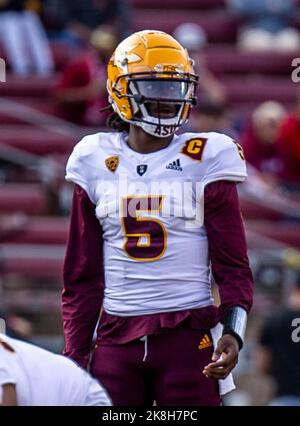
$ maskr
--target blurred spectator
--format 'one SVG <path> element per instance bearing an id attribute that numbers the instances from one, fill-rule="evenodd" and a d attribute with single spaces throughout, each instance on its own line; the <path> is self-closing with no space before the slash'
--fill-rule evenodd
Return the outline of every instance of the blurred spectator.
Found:
<path id="1" fill-rule="evenodd" d="M 259 105 L 253 112 L 249 126 L 242 134 L 240 139 L 244 150 L 247 161 L 263 174 L 265 178 L 272 180 L 274 179 L 274 175 L 279 176 L 282 172 L 282 162 L 280 156 L 277 151 L 277 147 L 276 143 L 279 135 L 279 129 L 286 115 L 286 111 L 278 102 L 272 101 L 268 101 Z"/>
<path id="2" fill-rule="evenodd" d="M 2 42 L 6 55 L 14 73 L 22 75 L 27 75 L 34 72 L 41 76 L 46 76 L 52 73 L 54 69 L 52 53 L 47 38 L 46 34 L 37 13 L 39 2 L 35 2 L 27 0 L 0 0 L 0 41 Z"/>
<path id="3" fill-rule="evenodd" d="M 189 126 L 191 129 L 191 131 L 198 132 L 209 132 L 211 131 L 216 132 L 223 133 L 234 138 L 238 137 L 236 133 L 232 128 L 230 119 L 227 112 L 224 104 L 219 103 L 207 100 L 200 100 L 196 107 L 192 111 Z"/>
<path id="4" fill-rule="evenodd" d="M 280 51 L 289 51 L 299 49 L 300 45 L 300 39 L 298 31 L 292 27 L 291 22 L 297 9 L 297 4 L 295 0 L 228 0 L 229 7 L 237 14 L 246 21 L 240 32 L 238 43 L 241 48 L 247 50 L 267 50 L 274 49 Z"/>
<path id="5" fill-rule="evenodd" d="M 300 96 L 298 96 L 294 112 L 285 119 L 280 129 L 278 141 L 278 151 L 279 151 L 283 161 L 283 166 L 282 177 L 287 187 L 293 190 L 300 190 Z"/>
<path id="6" fill-rule="evenodd" d="M 6 328 L 5 333 L 10 337 L 30 342 L 32 338 L 34 329 L 33 324 L 28 320 L 22 316 L 16 314 L 12 312 L 0 312 L 0 318 L 4 319 Z"/>
<path id="7" fill-rule="evenodd" d="M 192 23 L 185 23 L 176 27 L 173 34 L 174 38 L 187 49 L 191 57 L 195 62 L 195 72 L 199 75 L 198 94 L 199 98 L 202 99 L 206 98 L 215 102 L 223 103 L 225 99 L 225 88 L 207 68 L 205 62 L 203 51 L 207 43 L 207 38 L 204 30 L 198 24 Z"/>
<path id="8" fill-rule="evenodd" d="M 50 39 L 57 39 L 60 41 L 68 43 L 69 45 L 74 42 L 73 37 L 64 31 L 69 18 L 68 2 L 59 0 L 43 0 L 43 5 L 42 16 Z"/>
<path id="9" fill-rule="evenodd" d="M 107 25 L 103 25 L 94 30 L 91 34 L 89 46 L 84 53 L 80 54 L 76 60 L 68 64 L 64 70 L 61 76 L 56 89 L 55 94 L 59 104 L 59 114 L 65 119 L 79 124 L 92 125 L 104 125 L 106 120 L 106 115 L 100 113 L 100 109 L 104 107 L 108 104 L 106 86 L 106 68 L 108 60 L 118 41 L 113 28 Z"/>
<path id="10" fill-rule="evenodd" d="M 127 0 L 92 0 L 88 1 L 84 0 L 64 0 L 64 2 L 57 0 L 47 0 L 51 3 L 57 4 L 57 15 L 61 16 L 60 21 L 64 20 L 64 34 L 71 40 L 75 43 L 84 43 L 89 41 L 93 30 L 97 28 L 98 26 L 108 24 L 113 25 L 119 38 L 124 38 L 130 33 L 130 14 L 129 5 Z"/>
<path id="11" fill-rule="evenodd" d="M 257 360 L 258 366 L 262 372 L 268 373 L 274 378 L 277 388 L 275 398 L 271 401 L 270 405 L 287 405 L 300 406 L 300 372 L 299 368 L 300 352 L 300 344 L 292 340 L 292 333 L 294 329 L 291 324 L 295 318 L 300 318 L 300 271 L 298 271 L 295 284 L 291 292 L 289 300 L 289 306 L 274 314 L 266 320 L 262 328 L 260 339 L 260 345 L 257 355 Z"/>

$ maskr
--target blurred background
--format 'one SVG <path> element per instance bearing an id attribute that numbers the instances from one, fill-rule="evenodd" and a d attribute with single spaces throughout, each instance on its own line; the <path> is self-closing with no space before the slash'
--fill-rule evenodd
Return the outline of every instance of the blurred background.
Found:
<path id="1" fill-rule="evenodd" d="M 62 266 L 67 233 L 72 187 L 64 181 L 64 167 L 73 147 L 84 134 L 105 130 L 106 113 L 99 113 L 99 109 L 107 105 L 106 86 L 106 64 L 117 43 L 133 31 L 145 29 L 159 29 L 170 33 L 189 50 L 199 76 L 198 104 L 184 130 L 223 132 L 235 138 L 244 148 L 249 174 L 247 182 L 239 186 L 242 211 L 246 227 L 250 258 L 256 285 L 254 307 L 250 316 L 246 342 L 235 374 L 238 390 L 230 394 L 225 403 L 233 405 L 300 404 L 300 343 L 292 332 L 299 323 L 293 321 L 300 316 L 300 88 L 296 57 L 300 57 L 300 0 L 290 0 L 126 0 L 0 0 L 0 57 L 5 59 L 7 66 L 7 81 L 0 84 L 0 317 L 5 318 L 9 334 L 31 341 L 59 353 L 63 346 L 60 300 L 62 285 Z"/>

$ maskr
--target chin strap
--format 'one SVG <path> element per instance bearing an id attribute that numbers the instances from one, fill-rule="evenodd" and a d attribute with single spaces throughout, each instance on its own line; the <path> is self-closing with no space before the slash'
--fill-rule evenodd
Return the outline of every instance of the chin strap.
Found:
<path id="1" fill-rule="evenodd" d="M 234 336 L 237 340 L 239 345 L 239 349 L 242 349 L 244 341 L 244 337 L 247 323 L 247 314 L 246 310 L 238 306 L 237 307 L 233 307 L 229 309 L 225 312 L 224 316 L 221 322 L 224 326 L 223 330 L 223 334 L 230 334 Z"/>

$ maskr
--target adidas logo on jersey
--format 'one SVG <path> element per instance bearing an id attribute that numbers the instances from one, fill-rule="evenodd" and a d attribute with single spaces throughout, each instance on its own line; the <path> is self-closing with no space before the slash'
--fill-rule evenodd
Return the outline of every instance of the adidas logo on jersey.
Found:
<path id="1" fill-rule="evenodd" d="M 201 340 L 198 346 L 198 348 L 199 350 L 207 348 L 212 346 L 213 344 L 211 340 L 207 334 L 205 334 L 203 338 Z"/>
<path id="2" fill-rule="evenodd" d="M 181 171 L 183 170 L 180 164 L 180 160 L 178 159 L 176 160 L 175 160 L 167 165 L 166 168 L 169 169 L 174 170 Z"/>

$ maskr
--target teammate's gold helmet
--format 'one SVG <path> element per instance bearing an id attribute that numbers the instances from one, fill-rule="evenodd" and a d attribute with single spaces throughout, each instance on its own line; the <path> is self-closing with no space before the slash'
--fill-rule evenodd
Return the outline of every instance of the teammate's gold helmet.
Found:
<path id="1" fill-rule="evenodd" d="M 186 50 L 171 36 L 161 31 L 145 30 L 133 34 L 120 43 L 113 54 L 108 65 L 108 73 L 107 88 L 109 95 L 109 100 L 115 112 L 119 115 L 121 119 L 132 124 L 142 127 L 145 132 L 158 137 L 165 137 L 174 133 L 188 119 L 191 107 L 195 104 L 195 93 L 198 77 L 194 74 L 193 63 Z"/>

